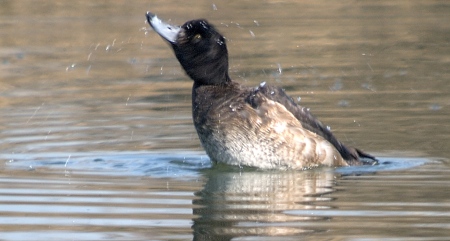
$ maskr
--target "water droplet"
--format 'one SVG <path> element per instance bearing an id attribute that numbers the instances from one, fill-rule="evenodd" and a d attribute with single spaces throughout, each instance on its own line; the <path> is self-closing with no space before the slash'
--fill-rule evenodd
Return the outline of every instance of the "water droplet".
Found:
<path id="1" fill-rule="evenodd" d="M 89 65 L 86 70 L 86 74 L 88 75 L 91 69 L 92 65 Z"/>
<path id="2" fill-rule="evenodd" d="M 250 29 L 249 31 L 250 34 L 254 39 L 255 35 Z"/>
<path id="3" fill-rule="evenodd" d="M 66 67 L 66 72 L 67 72 L 75 68 L 76 66 L 76 64 L 74 63 L 70 65 L 71 66 Z"/>

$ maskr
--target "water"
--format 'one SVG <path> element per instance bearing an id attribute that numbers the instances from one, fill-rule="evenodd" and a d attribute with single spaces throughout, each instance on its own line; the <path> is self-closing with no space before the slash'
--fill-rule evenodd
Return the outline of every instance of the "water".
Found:
<path id="1" fill-rule="evenodd" d="M 374 1 L 343 1 L 332 3 L 328 1 L 250 1 L 240 2 L 218 1 L 199 1 L 195 4 L 172 1 L 81 1 L 56 3 L 41 1 L 3 1 L 0 10 L 0 234 L 0 240 L 342 240 L 449 240 L 450 226 L 450 174 L 450 125 L 449 72 L 450 6 L 446 1 L 418 1 L 396 2 Z M 298 172 L 263 171 L 220 166 L 214 168 L 200 146 L 191 120 L 190 105 L 191 81 L 184 75 L 170 49 L 145 23 L 145 13 L 150 9 L 160 17 L 180 24 L 192 18 L 205 17 L 217 26 L 228 39 L 231 77 L 244 84 L 254 87 L 264 81 L 268 84 L 283 86 L 292 97 L 311 109 L 343 142 L 356 146 L 380 158 L 382 164 L 375 167 L 323 168 Z"/>

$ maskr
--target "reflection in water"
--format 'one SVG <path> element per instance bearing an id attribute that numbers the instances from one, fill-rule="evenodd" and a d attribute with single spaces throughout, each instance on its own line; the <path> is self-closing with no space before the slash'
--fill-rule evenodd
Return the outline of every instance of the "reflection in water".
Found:
<path id="1" fill-rule="evenodd" d="M 207 180 L 203 190 L 195 194 L 200 198 L 192 202 L 199 207 L 194 208 L 194 214 L 200 216 L 193 221 L 194 240 L 230 240 L 234 237 L 249 236 L 287 236 L 310 232 L 317 232 L 321 230 L 305 227 L 304 222 L 320 219 L 326 219 L 326 217 L 296 216 L 285 214 L 289 210 L 305 210 L 328 209 L 330 198 L 325 195 L 332 193 L 335 174 L 332 169 L 319 169 L 306 171 L 290 172 L 277 171 L 261 172 L 256 171 L 242 172 L 225 172 L 213 170 L 206 174 Z"/>
<path id="2" fill-rule="evenodd" d="M 85 158 L 73 156 L 73 161 L 79 168 L 63 168 L 63 164 L 35 163 L 35 169 L 25 171 L 18 163 L 0 166 L 0 226 L 1 238 L 5 240 L 193 240 L 227 240 L 249 238 L 266 240 L 270 237 L 275 239 L 296 240 L 307 235 L 315 240 L 328 240 L 332 237 L 367 237 L 382 235 L 386 237 L 406 237 L 425 234 L 435 237 L 447 237 L 450 220 L 448 194 L 441 190 L 449 184 L 449 171 L 437 162 L 402 159 L 387 159 L 391 164 L 379 165 L 380 171 L 371 169 L 376 175 L 369 174 L 359 175 L 361 170 L 348 168 L 336 169 L 327 168 L 293 172 L 284 171 L 224 170 L 223 166 L 204 169 L 192 163 L 201 161 L 202 156 L 190 156 L 191 161 L 181 161 L 178 155 L 149 155 L 145 158 L 137 153 L 120 155 L 116 152 L 113 156 L 103 155 L 104 161 L 89 161 Z M 398 169 L 399 164 L 408 162 L 412 165 L 424 164 L 408 170 Z M 160 172 L 162 166 L 168 167 L 166 174 Z M 151 173 L 151 177 L 143 176 L 147 171 Z M 392 166 L 395 170 L 387 170 L 388 166 Z M 31 160 L 25 163 L 32 164 Z"/>

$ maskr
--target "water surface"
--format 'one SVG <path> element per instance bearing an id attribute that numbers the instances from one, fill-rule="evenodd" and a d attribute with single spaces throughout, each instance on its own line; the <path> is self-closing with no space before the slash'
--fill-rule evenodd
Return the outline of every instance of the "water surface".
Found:
<path id="1" fill-rule="evenodd" d="M 450 109 L 450 58 L 450 4 L 445 1 L 343 1 L 332 3 L 328 1 L 199 1 L 195 4 L 175 1 L 75 1 L 75 2 L 19 1 L 2 1 L 0 20 L 0 240 L 356 240 L 449 240 L 450 226 L 449 161 Z M 302 171 L 265 171 L 225 167 L 213 167 L 200 145 L 191 121 L 190 90 L 192 83 L 184 74 L 170 49 L 145 23 L 145 13 L 148 9 L 173 23 L 181 24 L 186 20 L 203 17 L 215 24 L 227 38 L 230 57 L 230 71 L 233 79 L 249 86 L 256 86 L 262 81 L 283 87 L 296 100 L 306 106 L 344 142 L 378 156 L 382 164 L 376 167 L 324 168 Z"/>

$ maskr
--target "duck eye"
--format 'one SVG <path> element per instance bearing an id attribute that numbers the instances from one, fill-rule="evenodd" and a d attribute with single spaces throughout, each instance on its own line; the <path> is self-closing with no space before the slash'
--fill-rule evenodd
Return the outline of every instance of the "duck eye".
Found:
<path id="1" fill-rule="evenodd" d="M 196 34 L 193 39 L 196 40 L 200 40 L 202 38 L 201 34 Z"/>

